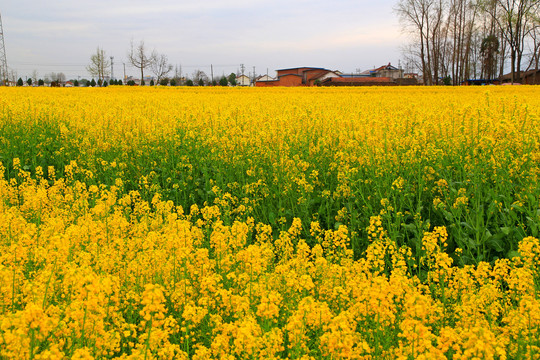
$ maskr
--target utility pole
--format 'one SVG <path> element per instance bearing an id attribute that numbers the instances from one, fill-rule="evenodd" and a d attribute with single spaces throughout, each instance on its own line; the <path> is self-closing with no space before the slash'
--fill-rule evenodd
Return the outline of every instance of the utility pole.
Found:
<path id="1" fill-rule="evenodd" d="M 256 67 L 254 66 L 253 66 L 253 78 L 252 82 L 254 85 L 255 81 L 256 75 L 256 69 L 255 71 Z"/>
<path id="2" fill-rule="evenodd" d="M 213 66 L 211 63 L 211 81 L 212 85 L 214 83 L 213 70 Z"/>
<path id="3" fill-rule="evenodd" d="M 113 63 L 114 57 L 112 56 L 110 56 L 111 64 L 111 73 L 110 80 L 109 82 L 114 79 L 113 67 Z"/>
<path id="4" fill-rule="evenodd" d="M 240 64 L 241 70 L 241 74 L 243 77 L 245 69 L 245 68 L 244 64 Z"/>
<path id="5" fill-rule="evenodd" d="M 1 14 L 0 17 L 0 86 L 3 85 L 7 86 L 8 84 L 8 69 L 6 55 L 4 39 L 3 26 L 2 27 Z"/>
<path id="6" fill-rule="evenodd" d="M 125 83 L 127 78 L 126 77 L 126 65 L 127 64 L 123 63 L 124 75 L 124 83 Z"/>

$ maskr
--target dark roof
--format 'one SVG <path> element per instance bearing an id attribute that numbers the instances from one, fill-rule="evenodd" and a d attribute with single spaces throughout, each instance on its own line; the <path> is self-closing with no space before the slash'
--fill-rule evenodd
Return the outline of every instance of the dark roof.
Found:
<path id="1" fill-rule="evenodd" d="M 364 78 L 371 77 L 370 75 L 354 74 L 342 74 L 341 77 L 346 78 Z"/>
<path id="2" fill-rule="evenodd" d="M 391 78 L 387 77 L 363 77 L 347 78 L 343 77 L 335 78 L 337 77 L 334 77 L 323 80 L 326 82 L 354 83 L 390 83 L 394 82 Z"/>
<path id="3" fill-rule="evenodd" d="M 388 63 L 388 65 L 384 65 L 376 69 L 374 69 L 374 71 L 378 71 L 387 69 L 390 70 L 399 70 L 399 69 L 391 65 L 391 63 Z"/>
<path id="4" fill-rule="evenodd" d="M 289 68 L 277 69 L 276 71 L 292 70 L 296 69 L 300 69 L 317 70 L 328 70 L 328 69 L 317 67 L 292 67 L 294 68 Z"/>
<path id="5" fill-rule="evenodd" d="M 383 70 L 401 70 L 391 65 L 391 63 L 386 64 L 388 65 L 384 65 L 377 68 L 363 71 L 362 74 L 376 73 L 377 72 Z"/>
<path id="6" fill-rule="evenodd" d="M 532 70 L 525 71 L 520 72 L 520 77 L 526 77 L 535 73 L 536 72 L 540 72 L 540 69 L 534 69 Z M 501 79 L 511 79 L 512 75 L 513 74 L 509 73 L 502 76 Z M 517 73 L 516 74 L 517 76 Z"/>
<path id="7" fill-rule="evenodd" d="M 295 76 L 302 77 L 302 75 L 298 74 L 284 74 L 277 77 L 279 78 L 287 76 Z"/>

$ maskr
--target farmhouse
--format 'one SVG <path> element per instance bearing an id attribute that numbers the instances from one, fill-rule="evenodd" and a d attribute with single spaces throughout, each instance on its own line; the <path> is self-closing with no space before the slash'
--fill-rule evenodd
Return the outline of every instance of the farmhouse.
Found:
<path id="1" fill-rule="evenodd" d="M 236 78 L 236 82 L 238 86 L 249 86 L 251 85 L 251 81 L 249 77 L 245 75 L 241 75 L 237 77 Z"/>
<path id="2" fill-rule="evenodd" d="M 375 77 L 395 79 L 404 78 L 404 71 L 391 65 L 391 63 L 386 64 L 388 65 L 384 65 L 374 69 L 364 71 L 360 75 Z"/>
<path id="3" fill-rule="evenodd" d="M 271 80 L 257 81 L 255 85 L 261 87 L 278 86 L 313 86 L 325 79 L 333 77 L 339 77 L 340 75 L 336 72 L 325 68 L 307 67 L 296 67 L 298 68 L 277 69 L 277 79 Z"/>
<path id="4" fill-rule="evenodd" d="M 268 75 L 262 75 L 255 78 L 256 83 L 258 81 L 272 81 L 276 80 L 275 78 L 271 77 Z"/>
<path id="5" fill-rule="evenodd" d="M 277 79 L 260 79 L 255 82 L 255 86 L 261 87 L 282 86 L 316 86 L 320 85 L 325 86 L 379 86 L 402 85 L 409 85 L 416 84 L 416 81 L 403 81 L 403 70 L 393 67 L 390 63 L 372 70 L 368 70 L 358 75 L 346 75 L 339 71 L 316 67 L 301 67 L 281 69 L 277 70 Z"/>
<path id="6" fill-rule="evenodd" d="M 521 84 L 534 85 L 540 85 L 540 69 L 533 70 L 527 71 L 521 72 L 520 81 Z M 503 84 L 508 84 L 512 82 L 512 75 L 513 74 L 509 73 L 502 76 L 501 80 Z"/>

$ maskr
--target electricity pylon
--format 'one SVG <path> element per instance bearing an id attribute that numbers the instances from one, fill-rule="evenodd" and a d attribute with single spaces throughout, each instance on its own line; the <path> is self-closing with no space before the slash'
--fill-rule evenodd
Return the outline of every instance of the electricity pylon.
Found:
<path id="1" fill-rule="evenodd" d="M 3 28 L 1 18 L 1 14 L 0 16 L 0 85 L 8 85 L 8 71 L 6 55 L 5 49 L 4 38 Z"/>

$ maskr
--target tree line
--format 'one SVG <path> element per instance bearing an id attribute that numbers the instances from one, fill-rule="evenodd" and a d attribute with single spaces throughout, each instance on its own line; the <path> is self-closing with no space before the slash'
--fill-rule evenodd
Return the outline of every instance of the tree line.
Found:
<path id="1" fill-rule="evenodd" d="M 540 0 L 399 0 L 393 9 L 399 17 L 403 31 L 411 35 L 411 41 L 403 50 L 406 60 L 406 70 L 418 69 L 422 74 L 425 85 L 451 84 L 456 85 L 468 79 L 474 78 L 491 79 L 500 78 L 509 66 L 512 83 L 521 81 L 522 70 L 539 69 L 540 33 Z"/>
<path id="2" fill-rule="evenodd" d="M 140 71 L 140 83 L 138 85 L 146 85 L 144 79 L 145 73 L 151 72 L 157 80 L 151 79 L 149 85 L 168 85 L 205 86 L 209 85 L 232 86 L 236 86 L 236 75 L 232 72 L 227 78 L 223 75 L 218 79 L 210 79 L 204 71 L 199 70 L 195 70 L 190 78 L 181 74 L 176 67 L 174 74 L 172 76 L 173 66 L 169 63 L 167 55 L 158 53 L 154 50 L 150 51 L 142 40 L 137 45 L 132 41 L 127 55 L 128 63 L 133 67 Z M 111 62 L 103 49 L 98 47 L 95 53 L 91 55 L 90 63 L 87 67 L 87 71 L 94 77 L 98 79 L 97 85 L 106 84 L 105 79 L 111 75 Z M 134 80 L 128 80 L 125 85 L 136 85 Z M 113 85 L 119 85 L 118 83 Z"/>

